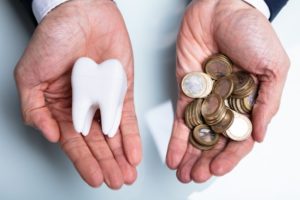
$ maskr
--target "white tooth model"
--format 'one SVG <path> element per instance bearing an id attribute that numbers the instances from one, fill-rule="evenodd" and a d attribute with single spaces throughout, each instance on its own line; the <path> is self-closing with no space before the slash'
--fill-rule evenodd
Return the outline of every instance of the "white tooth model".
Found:
<path id="1" fill-rule="evenodd" d="M 77 132 L 82 133 L 85 137 L 89 133 L 96 110 L 100 108 L 102 130 L 104 134 L 113 137 L 117 131 L 120 123 L 122 112 L 123 103 L 127 89 L 127 81 L 126 74 L 122 65 L 118 60 L 114 59 L 107 60 L 99 64 L 87 57 L 82 57 L 77 60 L 73 68 L 71 80 L 72 82 L 72 115 L 74 127 Z"/>

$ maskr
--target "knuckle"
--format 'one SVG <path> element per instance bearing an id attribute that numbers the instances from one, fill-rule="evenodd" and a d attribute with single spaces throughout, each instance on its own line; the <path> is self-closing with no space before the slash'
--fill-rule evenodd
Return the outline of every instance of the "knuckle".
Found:
<path id="1" fill-rule="evenodd" d="M 66 153 L 70 153 L 74 150 L 78 150 L 76 151 L 80 152 L 79 150 L 83 148 L 81 147 L 86 147 L 85 143 L 83 142 L 81 137 L 75 137 L 68 139 L 64 139 L 62 138 L 63 141 L 61 141 L 61 147 Z M 86 154 L 82 154 L 80 155 L 84 155 Z M 84 157 L 86 156 L 81 156 Z"/>
<path id="2" fill-rule="evenodd" d="M 30 126 L 34 126 L 34 124 L 30 113 L 28 112 L 30 111 L 22 110 L 22 117 L 23 121 L 25 124 L 26 125 Z"/>
<path id="3" fill-rule="evenodd" d="M 118 146 L 120 147 L 117 147 L 112 149 L 114 156 L 114 157 L 118 158 L 116 157 L 123 157 L 124 155 L 122 147 Z"/>
<path id="4" fill-rule="evenodd" d="M 20 66 L 18 63 L 14 69 L 13 73 L 15 80 L 18 80 L 21 75 L 20 70 Z"/>
<path id="5" fill-rule="evenodd" d="M 280 108 L 280 104 L 278 103 L 279 104 L 275 104 L 273 107 L 271 114 L 273 116 L 277 114 Z"/>

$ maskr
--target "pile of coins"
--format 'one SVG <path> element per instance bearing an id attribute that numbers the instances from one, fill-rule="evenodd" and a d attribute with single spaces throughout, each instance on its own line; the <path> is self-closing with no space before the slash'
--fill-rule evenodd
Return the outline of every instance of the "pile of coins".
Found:
<path id="1" fill-rule="evenodd" d="M 252 77 L 248 74 L 244 72 L 236 72 L 232 78 L 234 85 L 234 90 L 233 90 L 231 95 L 228 99 L 228 105 L 233 109 L 243 114 L 248 114 L 252 111 L 252 107 L 254 104 L 255 99 L 257 94 L 257 85 Z"/>
<path id="2" fill-rule="evenodd" d="M 233 65 L 229 58 L 222 54 L 218 54 L 210 57 L 204 64 L 204 69 L 206 73 L 200 72 L 191 72 L 184 77 L 181 84 L 182 89 L 185 95 L 194 99 L 185 109 L 185 123 L 191 131 L 189 138 L 190 143 L 197 148 L 203 150 L 208 150 L 214 147 L 217 143 L 220 137 L 220 134 L 235 141 L 241 141 L 245 140 L 251 135 L 252 129 L 252 124 L 248 117 L 249 117 L 253 107 L 257 93 L 257 84 L 252 76 L 248 73 L 243 71 L 233 72 L 232 65 Z"/>

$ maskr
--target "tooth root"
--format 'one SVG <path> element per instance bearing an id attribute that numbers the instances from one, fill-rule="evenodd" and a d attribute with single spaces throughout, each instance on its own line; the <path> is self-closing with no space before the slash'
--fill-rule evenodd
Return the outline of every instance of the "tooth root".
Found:
<path id="1" fill-rule="evenodd" d="M 114 136 L 117 131 L 119 127 L 120 122 L 122 113 L 122 106 L 118 106 L 113 108 L 106 105 L 102 106 L 100 106 L 101 120 L 102 130 L 104 134 L 109 136 L 110 137 Z"/>
<path id="2" fill-rule="evenodd" d="M 74 98 L 73 96 L 72 115 L 74 127 L 76 132 L 81 133 L 86 136 L 88 133 L 91 126 L 91 123 L 96 110 L 94 106 L 92 106 L 89 100 L 81 98 Z"/>
<path id="3" fill-rule="evenodd" d="M 89 134 L 91 127 L 94 116 L 97 109 L 97 107 L 93 106 L 88 110 L 88 111 L 85 117 L 84 124 L 82 132 L 83 135 L 86 136 Z"/>
<path id="4" fill-rule="evenodd" d="M 107 134 L 109 137 L 113 137 L 117 131 L 119 127 L 121 119 L 122 113 L 122 106 L 119 106 L 116 112 L 114 122 L 112 125 L 110 129 L 107 133 Z"/>

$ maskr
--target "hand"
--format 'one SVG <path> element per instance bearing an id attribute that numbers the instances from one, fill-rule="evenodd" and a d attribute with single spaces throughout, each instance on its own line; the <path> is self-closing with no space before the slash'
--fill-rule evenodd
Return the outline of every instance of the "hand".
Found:
<path id="1" fill-rule="evenodd" d="M 173 130 L 168 149 L 167 158 L 167 165 L 172 169 L 177 169 L 177 176 L 180 181 L 186 183 L 192 180 L 196 182 L 202 182 L 206 181 L 213 175 L 218 176 L 223 175 L 231 171 L 246 154 L 251 151 L 255 141 L 261 142 L 264 138 L 267 126 L 279 108 L 280 100 L 282 92 L 289 66 L 289 59 L 269 22 L 259 11 L 240 0 L 194 0 L 186 10 L 178 36 L 177 43 L 177 80 L 179 84 L 184 76 L 184 75 L 192 71 L 202 71 L 201 65 L 205 59 L 213 54 L 220 52 L 230 57 L 239 69 L 245 70 L 257 77 L 260 84 L 258 97 L 252 113 L 253 130 L 252 137 L 245 141 L 241 142 L 228 141 L 223 136 L 214 149 L 207 151 L 202 151 L 195 149 L 192 145 L 188 144 L 188 136 L 190 131 L 184 123 L 184 110 L 186 105 L 193 100 L 187 97 L 180 90 Z"/>
<path id="2" fill-rule="evenodd" d="M 130 184 L 134 182 L 137 176 L 136 167 L 141 159 L 141 144 L 134 107 L 133 96 L 133 61 L 131 45 L 125 25 L 121 15 L 115 4 L 109 0 L 74 0 L 63 4 L 51 11 L 37 28 L 28 46 L 18 64 L 15 71 L 15 76 L 21 100 L 22 112 L 26 123 L 39 129 L 50 142 L 60 142 L 62 148 L 73 163 L 84 180 L 93 187 L 99 186 L 103 181 L 110 187 L 114 189 L 120 188 L 123 184 Z M 84 137 L 74 131 L 71 116 L 71 71 L 75 60 L 82 56 L 87 56 L 100 63 L 106 59 L 115 58 L 119 59 L 123 64 L 127 73 L 128 83 L 128 90 L 125 99 L 120 127 L 116 136 L 112 138 L 106 138 L 102 133 L 96 118 L 93 122 L 91 130 L 88 137 Z"/>

